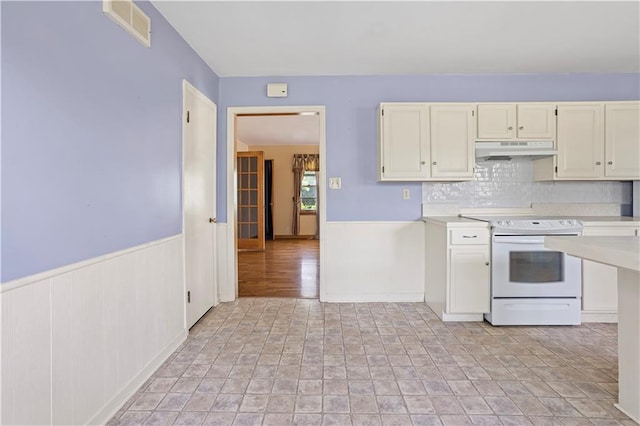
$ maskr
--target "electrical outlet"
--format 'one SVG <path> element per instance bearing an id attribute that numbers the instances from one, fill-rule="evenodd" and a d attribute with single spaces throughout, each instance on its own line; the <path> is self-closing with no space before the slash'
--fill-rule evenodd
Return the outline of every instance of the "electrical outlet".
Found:
<path id="1" fill-rule="evenodd" d="M 341 178 L 339 177 L 329 177 L 329 189 L 341 189 Z"/>
<path id="2" fill-rule="evenodd" d="M 402 196 L 403 200 L 407 200 L 410 199 L 410 190 L 408 188 L 404 188 L 403 190 L 402 188 Z"/>

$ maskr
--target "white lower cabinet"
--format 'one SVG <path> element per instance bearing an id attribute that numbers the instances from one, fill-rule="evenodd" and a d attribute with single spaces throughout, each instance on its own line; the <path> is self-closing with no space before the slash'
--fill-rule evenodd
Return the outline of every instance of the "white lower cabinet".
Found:
<path id="1" fill-rule="evenodd" d="M 446 220 L 426 220 L 426 266 L 425 301 L 443 321 L 483 321 L 483 314 L 490 311 L 490 241 L 488 227 L 483 223 L 467 223 L 456 220 L 448 224 Z"/>
<path id="2" fill-rule="evenodd" d="M 454 247 L 449 249 L 449 264 L 450 276 L 447 312 L 454 313 L 484 313 L 490 311 L 490 295 L 489 280 L 484 278 L 489 269 L 489 245 L 478 245 L 463 247 Z"/>
<path id="3" fill-rule="evenodd" d="M 583 281 L 582 296 L 582 322 L 617 322 L 618 303 L 617 280 L 617 268 L 612 266 L 586 260 L 582 260 Z M 584 223 L 582 236 L 637 236 L 640 229 L 640 222 L 630 222 L 626 225 L 596 223 L 594 224 Z"/>

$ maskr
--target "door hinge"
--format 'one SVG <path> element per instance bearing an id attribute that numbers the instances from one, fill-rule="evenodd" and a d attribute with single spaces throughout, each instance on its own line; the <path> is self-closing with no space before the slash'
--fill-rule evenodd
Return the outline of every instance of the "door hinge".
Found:
<path id="1" fill-rule="evenodd" d="M 384 116 L 384 109 L 381 110 L 381 115 Z"/>
<path id="2" fill-rule="evenodd" d="M 559 115 L 558 114 L 558 110 L 556 107 L 555 112 L 555 116 Z"/>
<path id="3" fill-rule="evenodd" d="M 475 116 L 475 112 L 476 111 L 472 110 L 472 116 Z"/>
<path id="4" fill-rule="evenodd" d="M 384 173 L 384 166 L 382 166 L 382 173 Z"/>
<path id="5" fill-rule="evenodd" d="M 187 303 L 190 303 L 191 301 L 191 296 L 190 291 L 187 291 Z"/>
<path id="6" fill-rule="evenodd" d="M 558 171 L 558 167 L 556 165 L 555 167 L 555 173 L 559 172 Z"/>
<path id="7" fill-rule="evenodd" d="M 190 121 L 190 111 L 187 111 L 186 118 L 186 122 L 189 123 Z"/>

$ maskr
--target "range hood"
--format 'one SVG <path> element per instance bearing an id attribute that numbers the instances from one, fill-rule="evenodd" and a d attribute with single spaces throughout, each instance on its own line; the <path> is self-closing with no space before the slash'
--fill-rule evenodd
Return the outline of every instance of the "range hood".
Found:
<path id="1" fill-rule="evenodd" d="M 523 157 L 531 159 L 543 158 L 558 154 L 554 147 L 554 142 L 550 140 L 544 141 L 475 141 L 475 157 L 480 160 L 510 160 L 514 157 Z"/>

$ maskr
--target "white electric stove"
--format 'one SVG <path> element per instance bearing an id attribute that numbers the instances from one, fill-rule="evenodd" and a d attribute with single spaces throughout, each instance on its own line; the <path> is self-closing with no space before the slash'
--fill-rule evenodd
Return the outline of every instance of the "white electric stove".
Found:
<path id="1" fill-rule="evenodd" d="M 583 225 L 577 219 L 525 216 L 465 216 L 466 218 L 488 222 L 491 228 L 491 312 L 484 317 L 493 325 L 578 325 L 581 320 L 581 263 L 580 259 L 544 247 L 544 235 L 581 235 Z"/>

